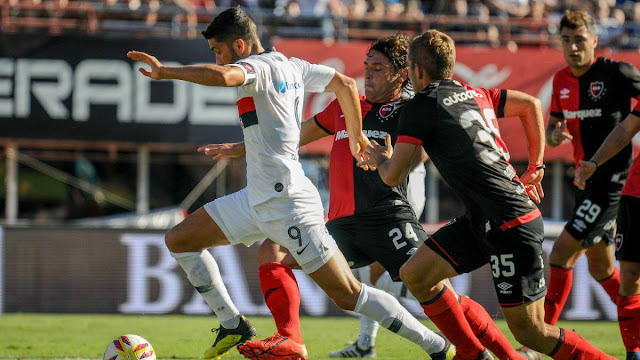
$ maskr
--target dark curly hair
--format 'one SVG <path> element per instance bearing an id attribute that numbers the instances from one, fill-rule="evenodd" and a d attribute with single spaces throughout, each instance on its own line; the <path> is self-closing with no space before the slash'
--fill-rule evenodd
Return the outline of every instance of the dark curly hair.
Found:
<path id="1" fill-rule="evenodd" d="M 407 67 L 407 55 L 411 38 L 405 34 L 397 33 L 392 35 L 380 38 L 371 44 L 368 50 L 368 52 L 375 50 L 380 52 L 388 58 L 394 67 L 396 71 L 402 70 L 402 69 Z"/>
<path id="2" fill-rule="evenodd" d="M 407 67 L 407 56 L 411 40 L 411 39 L 407 34 L 397 33 L 392 35 L 380 38 L 373 42 L 369 48 L 368 53 L 373 50 L 378 51 L 387 57 L 393 66 L 396 72 L 403 70 Z M 406 92 L 412 92 L 412 87 L 408 78 L 403 84 L 403 90 Z"/>

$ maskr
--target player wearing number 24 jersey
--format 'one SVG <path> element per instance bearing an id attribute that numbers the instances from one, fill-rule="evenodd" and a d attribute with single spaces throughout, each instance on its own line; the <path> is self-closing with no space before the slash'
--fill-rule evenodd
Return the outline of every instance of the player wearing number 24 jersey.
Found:
<path id="1" fill-rule="evenodd" d="M 544 138 L 542 113 L 538 99 L 516 91 L 490 91 L 469 87 L 452 80 L 455 57 L 455 44 L 449 36 L 432 29 L 413 39 L 408 56 L 409 75 L 417 95 L 405 105 L 400 121 L 396 145 L 392 148 L 388 142 L 383 146 L 372 145 L 367 152 L 368 159 L 359 164 L 376 167 L 385 184 L 394 185 L 408 173 L 410 160 L 421 147 L 426 151 L 444 179 L 463 200 L 467 212 L 438 231 L 401 268 L 400 277 L 416 298 L 421 301 L 425 313 L 457 347 L 456 358 L 473 360 L 486 358 L 483 347 L 473 337 L 469 327 L 462 320 L 462 309 L 451 292 L 440 283 L 443 279 L 476 269 L 490 261 L 496 292 L 506 320 L 516 339 L 524 345 L 557 359 L 613 359 L 574 333 L 543 323 L 543 301 L 546 290 L 542 259 L 543 225 L 540 212 L 530 198 L 539 201 L 543 171 Z M 519 116 L 524 125 L 529 147 L 529 168 L 520 182 L 500 146 L 499 134 L 490 122 L 503 111 L 505 116 Z"/>

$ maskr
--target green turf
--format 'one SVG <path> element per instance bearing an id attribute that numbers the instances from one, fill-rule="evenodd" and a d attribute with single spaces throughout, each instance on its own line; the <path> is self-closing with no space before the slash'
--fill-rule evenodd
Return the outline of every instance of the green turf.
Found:
<path id="1" fill-rule="evenodd" d="M 100 359 L 104 350 L 110 341 L 118 335 L 129 333 L 140 335 L 150 341 L 160 359 L 197 359 L 210 344 L 214 338 L 209 329 L 219 323 L 212 316 L 132 315 L 64 315 L 42 314 L 2 314 L 0 318 L 0 358 L 22 358 L 26 359 L 47 358 L 83 358 Z M 355 317 L 340 318 L 302 318 L 302 329 L 311 359 L 327 359 L 327 353 L 342 347 L 348 341 L 354 340 L 357 336 L 359 322 Z M 598 347 L 620 359 L 624 359 L 624 350 L 616 322 L 562 322 L 561 326 L 574 329 Z M 378 359 L 429 359 L 418 347 L 385 330 L 380 330 L 377 341 Z M 258 336 L 264 338 L 275 332 L 275 326 L 271 318 L 259 317 L 250 319 L 258 329 Z M 244 359 L 233 349 L 223 360 Z M 501 321 L 497 324 L 506 331 L 505 323 Z M 433 328 L 431 322 L 426 324 Z M 513 340 L 507 330 L 508 337 Z"/>

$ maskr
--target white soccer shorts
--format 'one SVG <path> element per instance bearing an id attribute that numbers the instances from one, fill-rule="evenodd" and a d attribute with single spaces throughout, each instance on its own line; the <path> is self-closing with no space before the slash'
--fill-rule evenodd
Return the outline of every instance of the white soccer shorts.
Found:
<path id="1" fill-rule="evenodd" d="M 258 241 L 268 238 L 288 249 L 297 262 L 306 273 L 311 273 L 317 270 L 329 260 L 335 253 L 337 249 L 337 245 L 326 229 L 320 199 L 313 196 L 296 198 L 285 197 L 273 199 L 265 203 L 254 206 L 249 206 L 247 187 L 242 190 L 215 200 L 204 205 L 204 208 L 225 234 L 231 244 L 242 244 L 246 246 L 250 246 Z"/>

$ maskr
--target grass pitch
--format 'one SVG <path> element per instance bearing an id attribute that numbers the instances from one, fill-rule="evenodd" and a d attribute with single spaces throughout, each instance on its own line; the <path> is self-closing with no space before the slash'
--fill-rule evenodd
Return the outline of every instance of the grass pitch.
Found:
<path id="1" fill-rule="evenodd" d="M 67 358 L 100 359 L 109 342 L 119 335 L 129 333 L 140 335 L 150 341 L 160 359 L 199 359 L 215 338 L 210 329 L 219 325 L 217 319 L 212 316 L 146 315 L 68 315 L 46 314 L 1 314 L 0 319 L 0 359 L 58 359 Z M 327 353 L 343 347 L 347 342 L 357 339 L 359 320 L 352 317 L 336 318 L 302 318 L 302 330 L 311 359 L 328 359 Z M 619 359 L 625 359 L 624 349 L 616 322 L 560 322 L 560 326 L 575 330 L 598 347 Z M 428 359 L 427 355 L 415 345 L 381 328 L 376 342 L 379 359 Z M 265 317 L 249 318 L 257 328 L 259 339 L 271 336 L 276 330 L 273 319 Z M 245 359 L 233 349 L 223 360 Z M 516 345 L 503 320 L 498 325 Z M 426 321 L 427 326 L 433 329 L 433 323 Z"/>

